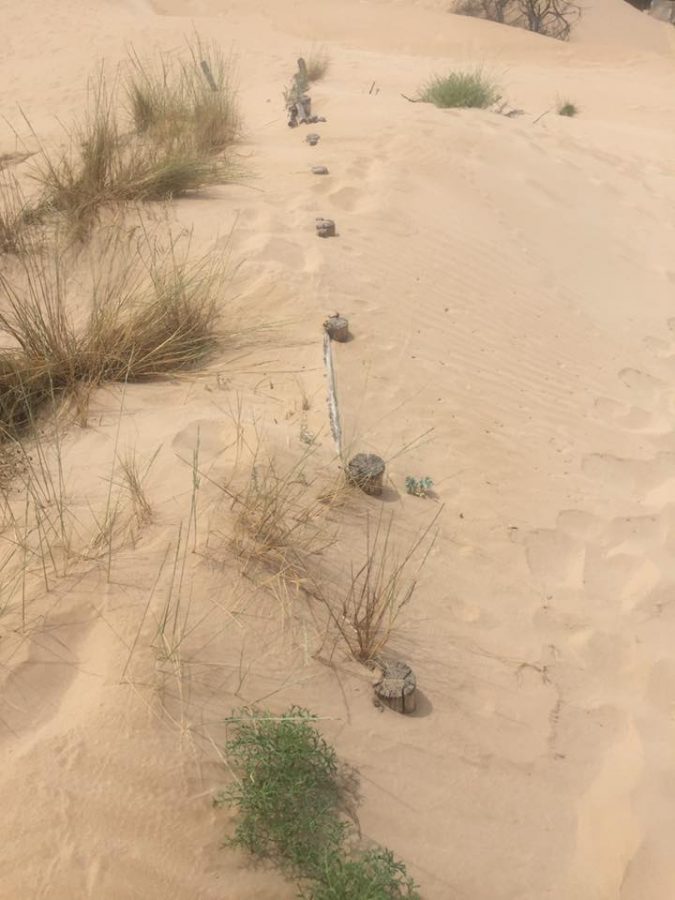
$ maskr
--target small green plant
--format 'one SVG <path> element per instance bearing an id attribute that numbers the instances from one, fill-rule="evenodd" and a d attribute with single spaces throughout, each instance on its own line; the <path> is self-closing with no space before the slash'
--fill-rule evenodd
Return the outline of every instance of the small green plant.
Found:
<path id="1" fill-rule="evenodd" d="M 225 749 L 237 777 L 236 783 L 216 797 L 215 804 L 235 806 L 239 814 L 234 836 L 227 843 L 245 849 L 257 857 L 269 859 L 299 881 L 304 900 L 421 900 L 404 866 L 384 847 L 358 853 L 345 846 L 350 828 L 340 814 L 344 804 L 346 789 L 334 749 L 325 740 L 315 726 L 316 717 L 306 710 L 295 706 L 279 717 L 264 711 L 245 708 L 227 720 L 228 738 Z"/>
<path id="2" fill-rule="evenodd" d="M 573 117 L 577 115 L 579 111 L 577 106 L 573 103 L 569 101 L 563 101 L 559 103 L 557 111 L 560 116 Z"/>
<path id="3" fill-rule="evenodd" d="M 432 103 L 441 108 L 487 108 L 498 102 L 501 97 L 497 84 L 479 68 L 469 71 L 454 71 L 444 76 L 435 76 L 419 91 L 419 101 Z"/>
<path id="4" fill-rule="evenodd" d="M 378 848 L 363 853 L 354 858 L 348 858 L 339 853 L 330 855 L 326 860 L 321 876 L 321 881 L 305 896 L 310 900 L 372 900 L 419 900 L 420 896 L 412 879 L 408 876 L 405 865 L 394 857 L 390 850 Z"/>
<path id="5" fill-rule="evenodd" d="M 226 752 L 239 777 L 237 782 L 215 799 L 218 804 L 235 805 L 241 815 L 230 844 L 242 847 L 254 855 L 271 860 L 297 877 L 317 877 L 327 852 L 337 850 L 343 839 L 346 825 L 339 817 L 342 790 L 339 779 L 335 750 L 327 744 L 314 725 L 315 717 L 305 709 L 292 707 L 278 718 L 267 712 L 243 709 L 227 720 L 229 738 L 226 745 Z"/>
<path id="6" fill-rule="evenodd" d="M 405 481 L 407 493 L 420 497 L 427 497 L 434 486 L 431 478 L 427 476 L 419 478 L 415 478 L 414 476 L 408 476 Z"/>

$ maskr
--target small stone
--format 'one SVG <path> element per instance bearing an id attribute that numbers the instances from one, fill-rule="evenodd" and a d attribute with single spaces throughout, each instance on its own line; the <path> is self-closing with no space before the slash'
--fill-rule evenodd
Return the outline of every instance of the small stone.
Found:
<path id="1" fill-rule="evenodd" d="M 320 139 L 320 135 L 313 133 L 309 133 L 306 137 L 306 141 L 310 146 L 314 146 L 318 143 Z"/>
<path id="2" fill-rule="evenodd" d="M 313 174 L 318 175 L 328 175 L 329 171 L 327 167 L 319 165 L 321 166 L 313 166 L 311 170 Z"/>
<path id="3" fill-rule="evenodd" d="M 336 228 L 335 223 L 332 219 L 317 218 L 315 226 L 319 237 L 326 238 L 336 236 Z"/>
<path id="4" fill-rule="evenodd" d="M 324 321 L 323 326 L 326 332 L 332 340 L 339 342 L 346 342 L 349 338 L 349 331 L 348 320 L 344 317 L 336 313 L 330 316 Z"/>

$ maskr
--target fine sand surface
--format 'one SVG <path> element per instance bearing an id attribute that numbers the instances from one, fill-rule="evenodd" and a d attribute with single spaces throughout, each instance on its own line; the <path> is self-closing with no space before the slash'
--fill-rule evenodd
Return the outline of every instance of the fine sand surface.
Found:
<path id="1" fill-rule="evenodd" d="M 617 0 L 588 0 L 585 20 L 569 45 L 445 12 L 447 2 L 403 0 L 117 0 L 1 1 L 3 51 L 0 67 L 0 155 L 31 139 L 19 106 L 45 141 L 56 144 L 84 103 L 86 80 L 103 58 L 112 71 L 132 45 L 142 54 L 178 48 L 193 28 L 236 53 L 244 121 L 240 181 L 161 210 L 175 232 L 192 228 L 192 250 L 228 252 L 239 319 L 264 329 L 192 378 L 99 391 L 93 399 L 88 427 L 66 424 L 58 436 L 65 493 L 84 534 L 109 494 L 115 454 L 133 448 L 142 461 L 158 453 L 145 484 L 155 517 L 107 560 L 80 566 L 59 579 L 29 581 L 23 624 L 15 597 L 0 622 L 0 896 L 5 900 L 292 899 L 296 888 L 221 845 L 231 821 L 210 799 L 231 778 L 219 755 L 225 715 L 255 701 L 278 712 L 295 703 L 313 710 L 342 758 L 361 773 L 361 834 L 395 851 L 430 900 L 671 900 L 675 895 L 675 261 L 675 32 Z M 417 716 L 403 717 L 373 707 L 369 672 L 327 646 L 303 599 L 271 593 L 241 574 L 229 546 L 232 512 L 215 485 L 231 475 L 238 428 L 248 448 L 255 428 L 266 451 L 291 464 L 315 441 L 312 465 L 337 472 L 326 412 L 321 322 L 336 309 L 350 318 L 354 341 L 334 347 L 346 444 L 385 456 L 390 480 L 382 502 L 351 497 L 338 527 L 359 548 L 366 512 L 392 511 L 399 541 L 425 526 L 442 503 L 437 542 L 388 649 L 414 666 L 422 693 Z M 431 72 L 480 63 L 497 75 L 514 118 L 487 111 L 447 111 L 404 101 Z M 312 92 L 316 112 L 327 117 L 317 148 L 285 124 L 282 94 L 298 57 L 316 43 L 328 49 L 332 68 Z M 178 535 L 185 553 L 179 651 L 166 658 L 157 645 L 157 624 L 167 607 Z M 433 477 L 436 497 L 424 501 L 404 493 L 407 474 Z M 322 242 L 313 235 L 316 215 L 335 218 L 340 237 Z M 199 452 L 198 515 L 192 517 L 192 459 Z M 558 97 L 580 106 L 577 119 L 554 114 Z M 308 173 L 319 162 L 331 170 L 324 179 Z"/>

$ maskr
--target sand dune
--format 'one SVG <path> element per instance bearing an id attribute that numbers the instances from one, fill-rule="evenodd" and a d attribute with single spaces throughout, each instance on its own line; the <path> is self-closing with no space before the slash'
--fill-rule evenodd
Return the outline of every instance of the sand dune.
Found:
<path id="1" fill-rule="evenodd" d="M 102 58 L 114 69 L 131 45 L 142 53 L 178 47 L 193 27 L 236 51 L 246 132 L 240 149 L 245 178 L 162 211 L 175 230 L 192 229 L 193 252 L 227 248 L 235 274 L 238 314 L 274 327 L 193 378 L 104 390 L 94 397 L 89 427 L 67 426 L 59 438 L 66 493 L 84 545 L 94 510 L 103 509 L 116 453 L 132 447 L 143 461 L 158 453 L 146 482 L 155 520 L 117 550 L 111 565 L 77 565 L 62 578 L 30 582 L 28 625 L 20 623 L 20 605 L 0 616 L 1 898 L 26 898 L 292 898 L 296 888 L 220 845 L 231 821 L 209 801 L 229 776 L 214 748 L 224 739 L 223 719 L 237 706 L 258 701 L 278 711 L 295 702 L 325 716 L 324 731 L 362 778 L 361 833 L 403 857 L 426 898 L 466 900 L 671 900 L 675 893 L 675 754 L 675 442 L 673 438 L 675 180 L 674 30 L 615 0 L 592 0 L 574 41 L 565 45 L 520 31 L 446 13 L 447 3 L 263 0 L 63 0 L 55 8 L 3 1 L 1 13 L 6 39 L 0 67 L 0 154 L 17 150 L 15 130 L 32 146 L 19 106 L 51 147 L 64 141 L 60 124 L 81 111 L 87 77 Z M 369 675 L 337 652 L 326 666 L 310 618 L 242 580 L 226 544 L 232 516 L 214 484 L 230 475 L 238 426 L 285 460 L 299 457 L 313 435 L 319 464 L 333 466 L 321 354 L 321 321 L 335 309 L 349 316 L 355 340 L 335 348 L 345 442 L 389 459 L 387 496 L 401 539 L 426 523 L 437 505 L 405 494 L 406 475 L 430 475 L 442 508 L 439 538 L 391 647 L 415 667 L 424 700 L 414 718 L 379 712 L 372 705 Z M 513 118 L 482 110 L 444 110 L 404 101 L 433 71 L 480 62 L 499 77 Z M 198 444 L 201 480 L 197 534 L 188 535 L 183 591 L 190 621 L 178 664 L 152 648 L 172 580 L 164 561 L 190 522 L 193 453 Z M 330 51 L 331 71 L 313 90 L 314 106 L 326 119 L 317 148 L 286 126 L 281 93 L 298 56 L 317 42 Z M 312 234 L 316 215 L 335 218 L 340 238 L 321 242 Z M 561 96 L 580 106 L 577 119 L 554 115 Z M 341 525 L 356 543 L 363 519 L 349 512 Z M 331 169 L 324 179 L 308 174 L 316 162 Z"/>

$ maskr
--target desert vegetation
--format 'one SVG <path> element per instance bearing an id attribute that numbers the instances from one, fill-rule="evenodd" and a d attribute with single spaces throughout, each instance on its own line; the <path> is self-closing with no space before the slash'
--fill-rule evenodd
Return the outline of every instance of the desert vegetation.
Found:
<path id="1" fill-rule="evenodd" d="M 561 40 L 567 40 L 575 23 L 581 15 L 581 7 L 572 0 L 458 0 L 453 11 L 459 14 L 483 18 L 490 21 L 522 28 L 546 36 Z"/>
<path id="2" fill-rule="evenodd" d="M 330 58 L 327 51 L 322 48 L 316 48 L 311 51 L 306 60 L 307 79 L 311 83 L 321 80 L 326 76 L 330 67 Z"/>
<path id="3" fill-rule="evenodd" d="M 97 262 L 90 287 L 89 305 L 80 324 L 76 320 L 77 300 L 68 268 L 74 256 L 58 245 L 43 253 L 20 255 L 13 276 L 0 272 L 0 332 L 5 337 L 7 349 L 0 351 L 0 405 L 3 434 L 15 438 L 36 421 L 44 405 L 63 396 L 81 397 L 83 388 L 90 389 L 106 382 L 129 382 L 146 380 L 189 369 L 205 359 L 219 342 L 220 295 L 223 278 L 222 268 L 210 257 L 197 262 L 182 258 L 175 241 L 163 249 L 157 242 L 128 243 L 115 235 L 96 249 Z"/>
<path id="4" fill-rule="evenodd" d="M 568 100 L 562 100 L 558 102 L 557 111 L 558 115 L 565 117 L 573 117 L 577 115 L 579 111 L 578 107 L 572 102 Z"/>
<path id="5" fill-rule="evenodd" d="M 480 67 L 472 70 L 462 71 L 453 71 L 444 76 L 434 76 L 419 90 L 419 100 L 433 104 L 441 108 L 487 108 L 498 102 L 501 96 L 497 83 L 486 73 Z"/>
<path id="6" fill-rule="evenodd" d="M 229 179 L 235 170 L 229 152 L 241 129 L 229 62 L 218 51 L 195 38 L 185 52 L 148 63 L 132 52 L 125 75 L 110 84 L 102 71 L 90 82 L 83 119 L 65 128 L 66 150 L 57 153 L 32 133 L 39 149 L 31 174 L 35 190 L 26 199 L 19 181 L 2 174 L 0 186 L 0 472 L 0 527 L 7 540 L 0 561 L 0 614 L 10 613 L 17 642 L 40 623 L 43 607 L 32 599 L 49 596 L 61 579 L 105 569 L 111 585 L 114 554 L 153 523 L 156 510 L 145 484 L 157 454 L 142 459 L 118 442 L 128 385 L 191 372 L 226 345 L 234 324 L 224 320 L 227 279 L 220 255 L 193 259 L 188 241 L 156 238 L 142 203 L 174 199 Z M 311 450 L 285 468 L 257 449 L 243 486 L 226 477 L 217 486 L 231 505 L 232 534 L 225 544 L 241 575 L 272 593 L 281 589 L 303 599 L 318 630 L 317 644 L 340 646 L 344 655 L 370 666 L 385 650 L 412 596 L 434 541 L 434 521 L 402 543 L 394 539 L 393 518 L 352 504 L 362 529 L 355 541 L 339 511 L 359 493 L 343 477 L 312 477 Z M 382 847 L 360 849 L 345 814 L 347 787 L 333 750 L 320 735 L 309 712 L 294 708 L 279 718 L 252 708 L 231 719 L 226 751 L 239 778 L 221 799 L 240 812 L 233 843 L 278 864 L 313 900 L 418 898 L 404 864 Z M 198 547 L 197 498 L 201 477 L 197 447 L 192 466 L 192 493 L 189 515 L 162 559 L 157 581 L 166 575 L 169 587 L 154 607 L 154 632 L 148 644 L 158 673 L 173 675 L 181 693 L 184 646 L 195 629 L 187 587 L 190 556 L 200 551 L 212 563 L 208 547 Z M 86 427 L 94 391 L 111 384 L 121 385 L 120 413 L 102 498 L 75 509 L 65 474 L 63 428 L 74 420 Z M 125 682 L 151 614 L 155 584 L 130 645 L 121 680 Z M 324 78 L 330 64 L 327 54 L 319 50 L 307 60 L 306 83 Z"/>
<path id="7" fill-rule="evenodd" d="M 312 456 L 309 452 L 283 470 L 264 457 L 257 447 L 249 476 L 237 488 L 231 480 L 223 489 L 232 502 L 235 518 L 233 547 L 246 573 L 254 574 L 256 565 L 269 586 L 269 575 L 324 612 L 327 621 L 323 643 L 337 643 L 358 662 L 370 663 L 383 652 L 416 591 L 418 580 L 435 540 L 436 512 L 427 526 L 402 543 L 394 538 L 394 518 L 380 509 L 376 514 L 366 510 L 361 542 L 349 541 L 341 526 L 340 510 L 361 493 L 342 478 L 335 480 L 323 470 L 312 472 Z M 335 570 L 334 560 L 340 560 L 339 571 Z"/>
<path id="8" fill-rule="evenodd" d="M 298 882 L 306 900 L 401 900 L 418 900 L 419 894 L 403 863 L 399 862 L 390 851 L 380 848 L 359 850 L 345 813 L 351 788 L 349 775 L 339 763 L 334 749 L 327 743 L 316 726 L 316 718 L 304 709 L 293 707 L 280 716 L 256 709 L 242 709 L 227 720 L 228 732 L 225 755 L 237 779 L 216 798 L 216 803 L 233 807 L 237 815 L 234 836 L 228 840 L 230 845 L 241 847 L 254 856 L 271 861 Z"/>
<path id="9" fill-rule="evenodd" d="M 239 135 L 241 124 L 237 105 L 232 64 L 215 45 L 205 43 L 196 35 L 188 44 L 185 52 L 177 55 L 161 55 L 157 61 L 147 63 L 134 52 L 130 54 L 130 69 L 124 84 L 127 110 L 137 134 L 149 137 L 153 142 L 161 145 L 190 147 L 198 154 L 218 153 L 232 145 Z"/>
<path id="10" fill-rule="evenodd" d="M 241 131 L 232 64 L 215 45 L 207 45 L 195 36 L 183 53 L 146 62 L 132 52 L 125 77 L 109 83 L 102 69 L 90 81 L 85 109 L 81 120 L 65 126 L 65 150 L 59 153 L 47 147 L 33 130 L 33 138 L 39 148 L 31 175 L 38 192 L 26 202 L 16 183 L 5 179 L 0 186 L 0 252 L 17 252 L 22 245 L 21 235 L 31 224 L 57 216 L 65 220 L 76 237 L 87 237 L 103 209 L 129 203 L 170 200 L 232 179 L 236 170 L 229 151 Z"/>

